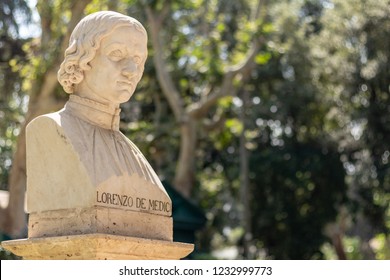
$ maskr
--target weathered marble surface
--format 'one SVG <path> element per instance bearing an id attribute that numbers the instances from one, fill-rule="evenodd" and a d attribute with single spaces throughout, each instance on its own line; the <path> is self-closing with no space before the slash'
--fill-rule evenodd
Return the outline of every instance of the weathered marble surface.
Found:
<path id="1" fill-rule="evenodd" d="M 63 109 L 58 112 L 36 118 L 27 126 L 27 162 L 28 182 L 27 195 L 29 212 L 33 212 L 107 204 L 104 206 L 136 211 L 142 211 L 167 216 L 171 216 L 171 202 L 158 177 L 137 147 L 119 131 L 120 104 L 129 100 L 142 76 L 147 55 L 147 38 L 146 31 L 139 22 L 132 18 L 113 12 L 98 12 L 83 19 L 76 27 L 71 36 L 69 46 L 65 53 L 65 58 L 59 71 L 58 78 L 65 90 L 72 95 Z M 126 195 L 134 200 L 132 205 L 124 201 Z M 103 201 L 102 193 L 110 194 Z M 140 198 L 140 205 L 136 205 L 136 198 Z M 148 205 L 142 205 L 143 199 L 151 200 L 144 202 Z M 156 202 L 159 207 L 154 206 Z"/>

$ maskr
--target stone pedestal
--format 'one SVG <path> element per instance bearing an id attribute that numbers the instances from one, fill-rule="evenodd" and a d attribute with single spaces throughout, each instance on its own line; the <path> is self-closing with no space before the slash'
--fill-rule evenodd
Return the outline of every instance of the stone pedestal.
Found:
<path id="1" fill-rule="evenodd" d="M 169 217 L 140 212 L 128 211 L 121 209 L 110 208 L 98 206 L 87 208 L 77 208 L 47 211 L 36 213 L 30 213 L 28 227 L 28 238 L 34 238 L 64 236 L 98 233 L 103 234 L 109 234 L 167 241 L 173 241 L 173 224 L 172 217 Z"/>
<path id="2" fill-rule="evenodd" d="M 25 259 L 34 260 L 44 259 L 47 260 L 160 260 L 177 260 L 185 257 L 193 251 L 193 244 L 148 239 L 106 234 L 85 234 L 79 235 L 24 239 L 7 241 L 1 242 L 4 248 Z"/>

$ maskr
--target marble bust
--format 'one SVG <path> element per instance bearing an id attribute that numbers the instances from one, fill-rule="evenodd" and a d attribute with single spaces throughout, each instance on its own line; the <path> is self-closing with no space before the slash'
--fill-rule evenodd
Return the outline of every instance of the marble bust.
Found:
<path id="1" fill-rule="evenodd" d="M 145 28 L 136 19 L 114 12 L 105 11 L 89 15 L 79 22 L 72 33 L 64 60 L 58 72 L 58 81 L 70 97 L 63 109 L 57 112 L 37 117 L 27 126 L 27 210 L 30 214 L 29 223 L 29 237 L 53 236 L 92 233 L 108 233 L 172 241 L 172 208 L 171 201 L 155 172 L 138 148 L 119 131 L 120 111 L 119 105 L 129 100 L 142 76 L 147 55 L 147 34 Z"/>

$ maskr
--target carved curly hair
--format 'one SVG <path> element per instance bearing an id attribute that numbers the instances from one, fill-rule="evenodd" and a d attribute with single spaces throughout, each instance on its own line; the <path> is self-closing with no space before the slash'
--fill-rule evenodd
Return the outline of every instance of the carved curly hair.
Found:
<path id="1" fill-rule="evenodd" d="M 65 57 L 58 72 L 57 77 L 65 92 L 70 94 L 74 92 L 75 85 L 80 83 L 84 78 L 84 71 L 91 69 L 89 62 L 94 58 L 103 38 L 109 35 L 116 29 L 123 26 L 130 26 L 147 35 L 146 31 L 140 22 L 133 18 L 116 12 L 108 11 L 103 11 L 91 14 L 82 19 L 77 25 L 73 31 L 70 38 L 68 47 L 65 52 Z"/>

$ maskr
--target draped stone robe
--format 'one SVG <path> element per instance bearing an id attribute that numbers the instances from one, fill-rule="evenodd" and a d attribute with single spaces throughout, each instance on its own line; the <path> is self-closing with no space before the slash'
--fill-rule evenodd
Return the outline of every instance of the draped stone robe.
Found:
<path id="1" fill-rule="evenodd" d="M 121 234 L 142 237 L 154 238 L 166 240 L 172 240 L 172 208 L 171 201 L 155 172 L 137 147 L 119 131 L 119 108 L 112 107 L 72 94 L 62 111 L 37 117 L 27 126 L 27 209 L 30 214 L 29 229 L 29 237 L 41 236 L 98 232 Z"/>

